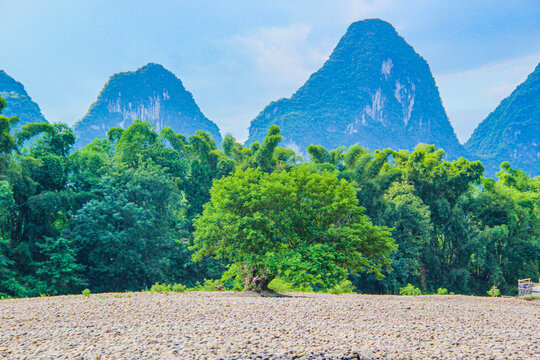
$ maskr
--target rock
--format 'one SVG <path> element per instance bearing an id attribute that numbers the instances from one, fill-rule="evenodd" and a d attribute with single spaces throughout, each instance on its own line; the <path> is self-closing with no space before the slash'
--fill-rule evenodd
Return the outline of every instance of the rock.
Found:
<path id="1" fill-rule="evenodd" d="M 0 358 L 49 359 L 53 353 L 58 358 L 111 359 L 170 358 L 175 359 L 256 359 L 260 360 L 325 359 L 406 359 L 513 358 L 534 359 L 537 354 L 538 327 L 536 317 L 522 317 L 522 313 L 535 313 L 538 307 L 530 302 L 511 302 L 506 299 L 493 299 L 482 297 L 425 297 L 412 299 L 396 296 L 307 294 L 298 297 L 278 299 L 244 296 L 224 291 L 209 293 L 199 292 L 166 297 L 149 293 L 133 293 L 131 298 L 115 298 L 113 294 L 99 294 L 108 300 L 56 297 L 0 301 Z M 403 306 L 410 303 L 412 308 L 404 313 Z"/>

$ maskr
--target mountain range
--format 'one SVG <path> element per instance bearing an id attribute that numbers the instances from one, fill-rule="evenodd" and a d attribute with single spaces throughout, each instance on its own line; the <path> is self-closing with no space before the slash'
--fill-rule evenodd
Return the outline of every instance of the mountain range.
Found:
<path id="1" fill-rule="evenodd" d="M 247 144 L 262 141 L 271 125 L 279 125 L 284 145 L 303 155 L 310 144 L 322 145 L 329 149 L 357 144 L 372 150 L 385 148 L 412 149 L 419 143 L 430 143 L 444 149 L 449 159 L 455 159 L 461 156 L 484 162 L 487 176 L 494 176 L 501 162 L 506 161 L 533 176 L 540 175 L 540 63 L 529 77 L 482 122 L 463 146 L 459 143 L 443 106 L 437 86 L 426 61 L 399 35 L 391 24 L 376 18 L 352 23 L 326 62 L 290 97 L 272 102 L 250 123 Z M 218 126 L 204 115 L 179 78 L 159 64 L 150 63 L 134 71 L 118 73 L 111 76 L 88 111 L 73 127 L 77 136 L 76 149 L 105 136 L 109 128 L 118 126 L 126 128 L 137 118 L 153 123 L 158 131 L 169 125 L 175 132 L 188 136 L 199 130 L 208 131 L 217 143 L 221 144 L 221 136 Z M 8 104 L 2 115 L 20 117 L 19 127 L 30 122 L 46 121 L 37 105 L 27 94 L 22 84 L 0 70 L 0 96 L 6 99 Z"/>

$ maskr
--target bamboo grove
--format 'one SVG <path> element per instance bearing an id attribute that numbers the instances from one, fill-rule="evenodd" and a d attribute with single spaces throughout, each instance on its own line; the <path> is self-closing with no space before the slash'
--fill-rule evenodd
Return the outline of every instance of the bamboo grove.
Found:
<path id="1" fill-rule="evenodd" d="M 22 297 L 76 293 L 87 287 L 94 292 L 141 290 L 155 283 L 181 283 L 191 286 L 206 279 L 249 279 L 265 286 L 276 277 L 320 292 L 348 278 L 357 292 L 393 294 L 409 283 L 431 293 L 441 286 L 459 294 L 483 294 L 494 284 L 506 294 L 513 294 L 518 277 L 540 277 L 540 181 L 503 162 L 497 180 L 483 177 L 483 164 L 462 159 L 446 161 L 443 150 L 421 144 L 412 151 L 386 149 L 372 152 L 357 146 L 329 150 L 313 144 L 302 157 L 280 145 L 279 127 L 272 126 L 263 142 L 246 147 L 227 134 L 219 148 L 204 131 L 185 137 L 166 128 L 157 133 L 150 123 L 136 121 L 127 129 L 111 128 L 106 139 L 98 139 L 81 149 L 72 150 L 76 138 L 71 128 L 63 124 L 31 123 L 15 131 L 16 119 L 0 115 L 0 297 Z M 232 280 L 222 280 L 224 287 L 233 288 Z M 0 111 L 6 102 L 0 99 Z"/>

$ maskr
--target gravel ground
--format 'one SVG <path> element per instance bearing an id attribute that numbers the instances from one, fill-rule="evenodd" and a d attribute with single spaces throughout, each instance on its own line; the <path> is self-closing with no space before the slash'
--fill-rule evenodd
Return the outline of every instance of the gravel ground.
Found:
<path id="1" fill-rule="evenodd" d="M 353 295 L 299 294 L 291 298 L 260 298 L 231 293 L 199 293 L 167 294 L 142 293 L 120 294 L 94 294 L 89 297 L 71 296 L 8 300 L 0 301 L 0 359 L 277 359 L 536 359 L 540 359 L 540 301 L 526 301 L 513 298 L 497 298 L 458 296 L 420 296 L 416 297 Z"/>

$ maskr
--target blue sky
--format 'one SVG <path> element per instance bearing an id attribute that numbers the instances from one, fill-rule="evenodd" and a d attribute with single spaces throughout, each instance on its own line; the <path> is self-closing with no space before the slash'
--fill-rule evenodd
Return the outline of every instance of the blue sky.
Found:
<path id="1" fill-rule="evenodd" d="M 393 24 L 401 35 L 428 61 L 441 93 L 443 103 L 460 140 L 465 141 L 479 122 L 531 72 L 540 61 L 540 0 L 507 1 L 491 0 L 466 1 L 314 0 L 282 1 L 245 0 L 153 1 L 48 1 L 0 0 L 0 68 L 22 83 L 49 121 L 60 121 L 71 124 L 83 116 L 110 75 L 117 72 L 133 70 L 149 62 L 161 63 L 179 77 L 207 116 L 218 124 L 223 134 L 230 132 L 239 139 L 245 139 L 250 121 L 270 102 L 290 95 L 307 80 L 310 74 L 320 68 L 351 22 L 368 18 L 380 18 Z"/>

